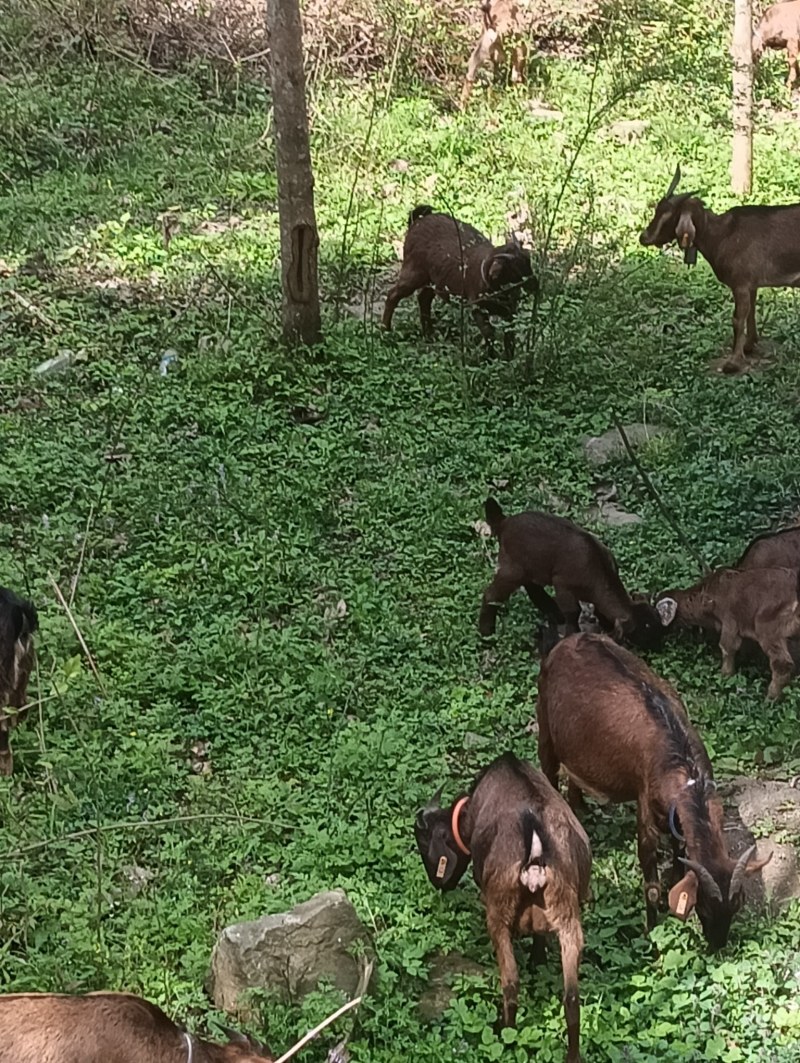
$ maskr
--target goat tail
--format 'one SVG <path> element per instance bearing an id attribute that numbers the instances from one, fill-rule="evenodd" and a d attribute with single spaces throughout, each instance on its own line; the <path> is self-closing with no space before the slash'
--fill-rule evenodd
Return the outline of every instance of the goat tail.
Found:
<path id="1" fill-rule="evenodd" d="M 539 824 L 532 809 L 526 809 L 521 816 L 521 825 L 526 856 L 520 871 L 520 881 L 530 892 L 535 892 L 546 884 L 547 878 L 547 868 L 544 861 L 544 853 Z"/>
<path id="2" fill-rule="evenodd" d="M 17 639 L 27 639 L 37 631 L 38 627 L 38 616 L 36 608 L 32 602 L 25 600 L 21 600 L 18 608 L 17 621 Z"/>
<path id="3" fill-rule="evenodd" d="M 505 515 L 499 504 L 494 498 L 490 496 L 486 500 L 484 504 L 485 517 L 493 535 L 498 538 L 502 524 L 505 519 Z"/>
<path id="4" fill-rule="evenodd" d="M 434 212 L 432 207 L 426 204 L 422 204 L 417 206 L 410 212 L 408 220 L 408 226 L 410 226 L 423 217 L 430 215 Z"/>

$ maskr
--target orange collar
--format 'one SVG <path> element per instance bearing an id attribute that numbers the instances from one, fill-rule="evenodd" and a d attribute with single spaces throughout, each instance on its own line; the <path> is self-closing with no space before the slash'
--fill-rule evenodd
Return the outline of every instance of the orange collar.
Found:
<path id="1" fill-rule="evenodd" d="M 458 825 L 460 813 L 468 802 L 469 797 L 463 797 L 454 805 L 452 813 L 451 826 L 452 833 L 457 846 L 465 856 L 471 856 L 470 850 L 466 846 L 463 841 L 460 834 Z"/>

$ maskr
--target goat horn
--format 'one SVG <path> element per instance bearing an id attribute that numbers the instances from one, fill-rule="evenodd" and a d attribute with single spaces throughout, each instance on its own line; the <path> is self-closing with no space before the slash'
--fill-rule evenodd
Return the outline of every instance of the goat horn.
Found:
<path id="1" fill-rule="evenodd" d="M 481 267 L 480 271 L 483 282 L 488 285 L 489 282 L 486 273 L 487 258 L 484 258 L 481 263 Z"/>
<path id="2" fill-rule="evenodd" d="M 731 877 L 729 889 L 729 900 L 733 900 L 742 889 L 744 877 L 746 873 L 748 863 L 756 851 L 756 845 L 752 845 L 739 857 L 736 864 Z"/>
<path id="3" fill-rule="evenodd" d="M 681 173 L 680 164 L 678 164 L 674 175 L 667 191 L 665 198 L 669 198 L 673 193 L 677 187 L 681 178 Z"/>
<path id="4" fill-rule="evenodd" d="M 701 864 L 695 861 L 685 858 L 679 858 L 682 863 L 696 874 L 705 891 L 717 902 L 722 902 L 722 895 L 718 885 L 709 871 Z"/>
<path id="5" fill-rule="evenodd" d="M 675 803 L 672 803 L 669 808 L 668 815 L 668 822 L 670 831 L 674 838 L 678 840 L 681 844 L 685 844 L 685 838 L 678 830 L 676 826 L 675 819 L 676 813 L 677 811 Z"/>

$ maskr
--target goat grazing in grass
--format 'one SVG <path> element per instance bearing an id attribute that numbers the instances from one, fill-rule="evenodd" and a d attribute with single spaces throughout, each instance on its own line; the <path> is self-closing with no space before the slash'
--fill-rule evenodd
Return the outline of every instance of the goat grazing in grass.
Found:
<path id="1" fill-rule="evenodd" d="M 530 253 L 513 239 L 497 248 L 475 228 L 447 214 L 434 213 L 430 206 L 419 206 L 412 211 L 404 244 L 403 262 L 397 282 L 388 293 L 383 316 L 383 324 L 387 331 L 391 329 L 393 315 L 399 300 L 417 292 L 422 330 L 426 339 L 432 338 L 431 305 L 436 294 L 448 302 L 452 295 L 462 298 L 472 305 L 473 317 L 487 344 L 491 344 L 494 333 L 488 317 L 495 314 L 510 323 L 515 315 L 521 291 L 532 293 L 539 287 L 532 273 Z M 506 357 L 514 354 L 514 336 L 510 327 L 505 330 L 504 346 Z"/>
<path id="2" fill-rule="evenodd" d="M 461 95 L 461 108 L 465 110 L 479 69 L 488 61 L 492 61 L 494 76 L 506 58 L 502 40 L 517 37 L 511 44 L 511 82 L 525 82 L 528 51 L 526 43 L 516 35 L 519 21 L 519 7 L 515 0 L 485 0 L 481 5 L 483 21 L 483 31 L 470 57 Z"/>
<path id="3" fill-rule="evenodd" d="M 217 1045 L 188 1033 L 171 1021 L 160 1008 L 139 997 L 125 993 L 107 992 L 79 996 L 29 993 L 0 995 L 0 1063 L 157 1063 L 269 1063 L 273 1057 L 263 1046 L 241 1034 L 228 1034 L 232 1039 L 228 1045 Z"/>
<path id="4" fill-rule="evenodd" d="M 657 205 L 651 222 L 639 237 L 641 245 L 662 247 L 675 240 L 684 251 L 686 264 L 695 264 L 697 250 L 705 257 L 719 281 L 730 288 L 734 297 L 733 342 L 731 357 L 723 367 L 725 371 L 736 372 L 745 366 L 745 355 L 753 351 L 758 341 L 756 325 L 756 304 L 758 289 L 764 287 L 795 287 L 800 285 L 800 204 L 773 206 L 739 206 L 718 215 L 709 210 L 694 193 L 674 194 L 680 179 L 679 166 L 666 193 Z"/>
<path id="5" fill-rule="evenodd" d="M 578 973 L 583 944 L 580 905 L 587 897 L 591 867 L 591 851 L 586 833 L 564 800 L 537 769 L 508 752 L 491 763 L 475 781 L 469 793 L 444 810 L 439 805 L 441 789 L 418 815 L 415 826 L 416 841 L 431 883 L 445 892 L 456 887 L 472 859 L 474 876 L 486 910 L 487 927 L 497 956 L 503 993 L 502 1025 L 515 1025 L 520 979 L 511 941 L 514 933 L 537 934 L 553 931 L 558 935 L 561 951 L 568 1044 L 567 1063 L 579 1063 L 580 1012 L 578 986 Z"/>
<path id="6" fill-rule="evenodd" d="M 33 637 L 38 625 L 37 613 L 33 604 L 5 588 L 0 588 L 0 775 L 10 776 L 13 771 L 13 759 L 10 743 L 10 732 L 24 715 L 21 711 L 25 705 L 27 687 L 34 658 Z M 9 707 L 17 711 L 8 712 Z"/>
<path id="7" fill-rule="evenodd" d="M 735 674 L 735 656 L 744 638 L 756 642 L 769 659 L 771 674 L 768 697 L 776 700 L 793 675 L 794 663 L 788 641 L 800 638 L 799 574 L 797 569 L 748 567 L 741 569 L 719 569 L 688 589 L 666 591 L 655 605 L 667 626 L 677 619 L 679 624 L 699 627 L 717 633 L 722 654 L 722 674 L 727 676 Z"/>
<path id="8" fill-rule="evenodd" d="M 596 616 L 601 626 L 643 648 L 657 647 L 663 636 L 663 625 L 656 610 L 647 602 L 633 600 L 621 582 L 615 558 L 609 549 L 591 534 L 567 519 L 533 511 L 506 516 L 494 498 L 488 498 L 485 504 L 486 521 L 501 545 L 495 577 L 484 593 L 479 622 L 480 635 L 487 636 L 494 634 L 498 606 L 520 587 L 524 587 L 534 605 L 542 611 L 551 623 L 566 623 L 568 631 L 577 631 L 581 601 L 593 604 Z M 555 601 L 544 591 L 545 586 L 554 586 Z"/>
<path id="9" fill-rule="evenodd" d="M 669 833 L 672 839 L 674 883 L 668 893 L 669 910 L 684 920 L 696 909 L 707 941 L 713 949 L 726 945 L 732 918 L 744 902 L 744 878 L 758 871 L 767 861 L 753 861 L 755 845 L 735 860 L 728 856 L 723 830 L 722 806 L 715 792 L 712 767 L 704 747 L 675 691 L 632 653 L 603 635 L 578 634 L 566 637 L 547 653 L 541 670 L 537 705 L 539 756 L 544 773 L 555 787 L 562 764 L 569 779 L 569 800 L 574 809 L 582 803 L 581 791 L 617 802 L 637 801 L 638 853 L 644 878 L 648 928 L 654 925 L 661 895 L 657 863 L 658 835 Z"/>
<path id="10" fill-rule="evenodd" d="M 788 69 L 787 89 L 791 92 L 800 72 L 798 68 L 798 57 L 800 53 L 800 0 L 785 0 L 768 8 L 761 19 L 752 37 L 752 50 L 754 62 L 758 62 L 765 48 L 776 49 L 785 49 L 787 53 Z"/>

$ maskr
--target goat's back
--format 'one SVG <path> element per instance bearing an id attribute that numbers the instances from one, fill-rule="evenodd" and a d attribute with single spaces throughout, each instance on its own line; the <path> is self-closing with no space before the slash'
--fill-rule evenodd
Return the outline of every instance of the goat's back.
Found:
<path id="1" fill-rule="evenodd" d="M 524 816 L 529 813 L 543 844 L 545 861 L 564 881 L 577 886 L 578 900 L 585 900 L 588 894 L 591 865 L 591 850 L 586 832 L 562 796 L 554 789 L 541 771 L 528 762 L 507 753 L 494 762 L 477 780 L 470 797 L 474 817 L 471 844 L 477 879 L 484 882 L 496 874 L 518 876 L 517 864 L 523 865 L 528 856 L 522 825 Z M 484 853 L 490 854 L 484 864 Z"/>
<path id="2" fill-rule="evenodd" d="M 674 592 L 678 605 L 678 620 L 717 630 L 723 621 L 734 624 L 740 636 L 758 641 L 759 630 L 772 625 L 781 637 L 800 637 L 800 604 L 798 597 L 800 574 L 797 569 L 774 567 L 762 568 L 748 567 L 743 569 L 728 568 L 715 571 L 694 587 L 684 592 Z"/>
<path id="3" fill-rule="evenodd" d="M 768 8 L 759 22 L 754 33 L 754 48 L 772 47 L 777 48 L 784 47 L 789 39 L 800 37 L 800 0 L 785 0 Z"/>
<path id="4" fill-rule="evenodd" d="M 706 751 L 675 691 L 635 655 L 606 636 L 589 634 L 570 635 L 553 648 L 541 668 L 537 706 L 541 749 L 549 749 L 580 786 L 589 793 L 616 801 L 635 800 L 655 771 L 684 765 L 697 767 L 713 775 Z"/>
<path id="5" fill-rule="evenodd" d="M 773 533 L 767 533 L 754 539 L 749 545 L 733 567 L 738 569 L 753 568 L 786 568 L 800 570 L 800 527 L 792 527 Z"/>

